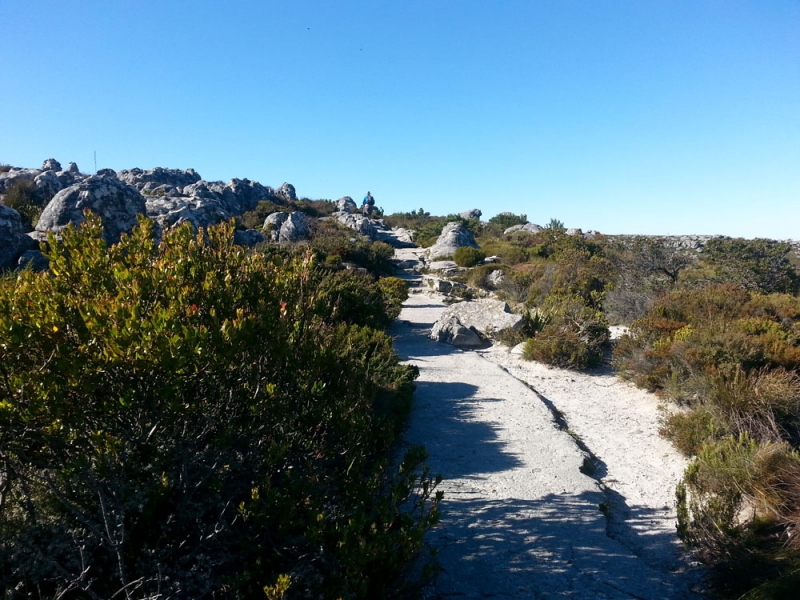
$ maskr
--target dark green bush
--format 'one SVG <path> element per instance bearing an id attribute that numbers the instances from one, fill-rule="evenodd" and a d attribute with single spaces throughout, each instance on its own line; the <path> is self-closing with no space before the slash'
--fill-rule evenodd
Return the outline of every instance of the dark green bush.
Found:
<path id="1" fill-rule="evenodd" d="M 372 279 L 351 277 L 316 267 L 313 254 L 293 258 L 288 252 L 253 252 L 235 246 L 229 224 L 194 234 L 188 224 L 167 232 L 159 245 L 153 242 L 153 224 L 146 219 L 117 245 L 106 249 L 100 220 L 89 215 L 80 230 L 66 229 L 61 242 L 50 236 L 50 273 L 23 272 L 0 281 L 0 484 L 0 591 L 8 598 L 129 597 L 260 598 L 289 586 L 287 597 L 370 598 L 390 594 L 396 577 L 437 518 L 436 482 L 420 465 L 425 452 L 412 450 L 397 475 L 388 464 L 390 445 L 409 406 L 416 368 L 400 365 L 388 335 L 358 323 L 387 323 L 384 297 Z M 368 306 L 367 314 L 346 314 L 345 303 Z"/>
<path id="2" fill-rule="evenodd" d="M 485 254 L 479 249 L 467 246 L 464 246 L 457 248 L 454 254 L 453 259 L 456 264 L 463 267 L 473 267 L 482 263 L 485 258 Z"/>

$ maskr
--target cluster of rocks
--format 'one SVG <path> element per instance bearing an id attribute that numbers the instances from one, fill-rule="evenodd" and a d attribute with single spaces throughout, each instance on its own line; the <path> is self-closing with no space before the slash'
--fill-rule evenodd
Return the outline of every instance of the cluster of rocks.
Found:
<path id="1" fill-rule="evenodd" d="M 115 243 L 135 226 L 139 215 L 145 215 L 157 224 L 157 233 L 188 221 L 194 228 L 204 228 L 241 215 L 256 208 L 260 201 L 270 201 L 277 205 L 286 207 L 297 198 L 295 187 L 286 182 L 277 189 L 246 179 L 232 179 L 228 182 L 206 181 L 193 169 L 180 170 L 158 167 L 148 170 L 136 168 L 117 172 L 105 168 L 92 175 L 82 174 L 74 162 L 65 171 L 56 159 L 46 159 L 41 169 L 11 168 L 0 174 L 0 199 L 13 186 L 22 181 L 30 181 L 39 203 L 45 206 L 33 232 L 26 232 L 18 212 L 0 204 L 0 269 L 20 266 L 34 259 L 36 266 L 42 266 L 42 256 L 38 252 L 38 242 L 45 241 L 49 232 L 58 234 L 71 223 L 84 221 L 83 212 L 87 208 L 102 219 L 105 241 Z M 301 241 L 310 238 L 309 221 L 303 213 L 278 212 L 268 216 L 261 230 L 236 231 L 235 243 L 251 246 L 269 239 L 280 243 Z M 373 240 L 382 239 L 395 245 L 413 244 L 411 233 L 391 234 L 385 223 L 360 214 L 352 198 L 345 197 L 336 202 L 339 210 L 333 217 L 340 223 Z"/>

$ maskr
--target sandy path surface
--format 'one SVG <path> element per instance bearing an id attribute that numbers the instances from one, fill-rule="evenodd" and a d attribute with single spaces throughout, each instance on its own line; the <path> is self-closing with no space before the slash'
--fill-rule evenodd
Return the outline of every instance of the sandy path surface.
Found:
<path id="1" fill-rule="evenodd" d="M 438 550 L 439 573 L 428 595 L 444 598 L 692 598 L 691 587 L 697 584 L 697 573 L 687 572 L 674 531 L 674 488 L 685 466 L 683 460 L 657 434 L 657 412 L 653 398 L 605 373 L 588 375 L 552 369 L 522 361 L 502 347 L 481 351 L 463 351 L 427 339 L 430 328 L 445 306 L 439 297 L 426 293 L 412 294 L 392 331 L 400 357 L 420 368 L 415 404 L 403 443 L 426 445 L 432 470 L 444 476 L 442 522 L 428 534 L 427 542 Z M 414 250 L 400 250 L 398 258 L 412 259 Z"/>

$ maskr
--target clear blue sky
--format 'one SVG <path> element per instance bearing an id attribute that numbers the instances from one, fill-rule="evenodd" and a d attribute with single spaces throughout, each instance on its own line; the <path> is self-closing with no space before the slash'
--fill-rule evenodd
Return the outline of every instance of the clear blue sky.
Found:
<path id="1" fill-rule="evenodd" d="M 522 212 L 539 224 L 556 217 L 571 226 L 611 233 L 702 233 L 800 239 L 800 0 L 584 0 L 468 1 L 142 0 L 0 0 L 0 163 L 34 167 L 50 156 L 92 172 L 94 150 L 99 168 L 194 167 L 207 180 L 247 177 L 272 186 L 291 181 L 301 196 L 335 199 L 347 194 L 360 200 L 368 188 L 388 213 L 423 208 L 437 215 L 479 207 L 487 218 L 501 211 Z"/>

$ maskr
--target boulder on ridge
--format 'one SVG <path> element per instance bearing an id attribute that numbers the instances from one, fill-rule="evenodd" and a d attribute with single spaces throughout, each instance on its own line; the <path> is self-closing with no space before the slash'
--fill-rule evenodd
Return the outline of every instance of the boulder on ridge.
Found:
<path id="1" fill-rule="evenodd" d="M 146 212 L 145 198 L 135 188 L 119 180 L 114 176 L 96 175 L 58 192 L 43 210 L 35 229 L 39 233 L 53 232 L 58 233 L 70 224 L 76 224 L 85 221 L 83 210 L 88 209 L 101 218 L 104 230 L 103 237 L 109 245 L 118 242 L 122 233 L 130 232 L 137 223 L 137 215 Z"/>

